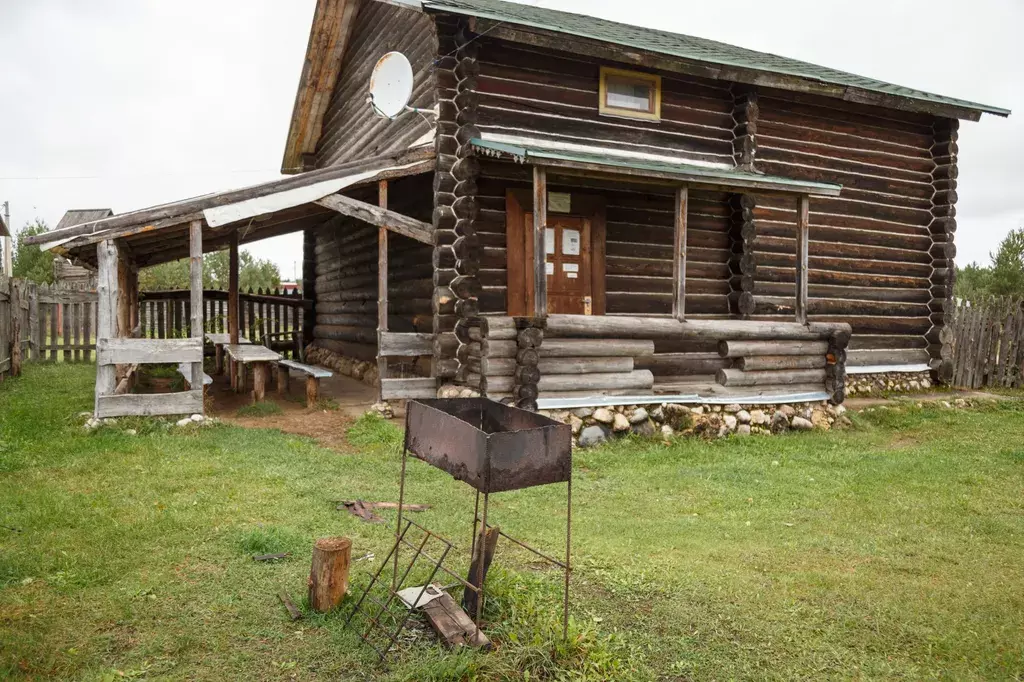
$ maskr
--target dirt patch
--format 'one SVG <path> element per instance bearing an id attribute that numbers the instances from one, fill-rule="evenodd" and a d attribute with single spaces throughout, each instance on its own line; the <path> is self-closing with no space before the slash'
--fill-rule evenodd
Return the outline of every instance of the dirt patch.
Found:
<path id="1" fill-rule="evenodd" d="M 278 404 L 282 413 L 256 417 L 241 417 L 237 415 L 238 409 L 251 403 L 250 392 L 235 393 L 231 390 L 226 377 L 217 376 L 208 390 L 208 413 L 226 422 L 249 428 L 271 428 L 315 439 L 322 445 L 340 452 L 352 452 L 346 437 L 346 431 L 356 419 L 368 410 L 376 399 L 376 389 L 351 378 L 335 376 L 321 381 L 321 393 L 322 403 L 320 408 L 306 408 L 305 403 L 305 383 L 299 376 L 291 379 L 287 395 L 282 398 L 276 392 L 276 386 L 269 386 L 266 400 Z"/>

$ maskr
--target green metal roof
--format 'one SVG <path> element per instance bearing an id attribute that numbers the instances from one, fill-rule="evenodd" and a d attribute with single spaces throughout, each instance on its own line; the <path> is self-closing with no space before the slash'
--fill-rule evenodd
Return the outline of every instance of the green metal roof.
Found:
<path id="1" fill-rule="evenodd" d="M 746 188 L 824 196 L 838 196 L 843 186 L 836 184 L 802 181 L 780 176 L 766 175 L 732 169 L 706 167 L 683 162 L 677 163 L 653 160 L 641 157 L 546 149 L 534 146 L 517 145 L 474 138 L 471 142 L 474 147 L 486 153 L 501 157 L 509 157 L 522 163 L 534 163 L 556 167 L 579 168 L 599 166 L 611 173 L 624 170 L 636 171 L 635 175 L 677 180 L 686 182 L 735 188 Z"/>
<path id="2" fill-rule="evenodd" d="M 930 93 L 776 55 L 747 49 L 707 39 L 630 25 L 578 14 L 500 0 L 423 0 L 423 6 L 427 9 L 476 17 L 563 33 L 707 63 L 787 75 L 834 85 L 865 90 L 887 95 L 1004 116 L 1012 113 L 1007 109 Z"/>

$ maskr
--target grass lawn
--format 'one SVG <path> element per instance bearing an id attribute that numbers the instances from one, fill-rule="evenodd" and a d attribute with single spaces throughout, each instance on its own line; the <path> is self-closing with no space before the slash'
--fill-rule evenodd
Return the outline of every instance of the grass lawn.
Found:
<path id="1" fill-rule="evenodd" d="M 529 555 L 508 543 L 497 546 L 487 630 L 500 645 L 493 654 L 450 654 L 421 635 L 384 669 L 374 666 L 375 657 L 343 624 L 345 612 L 289 622 L 275 594 L 284 586 L 302 604 L 313 538 L 338 534 L 353 538 L 353 558 L 387 552 L 390 530 L 335 510 L 337 499 L 394 500 L 397 495 L 399 429 L 380 420 L 362 420 L 348 433 L 353 452 L 340 453 L 288 433 L 224 425 L 172 431 L 143 421 L 85 434 L 76 413 L 92 408 L 92 365 L 28 366 L 24 377 L 0 384 L 0 678 L 33 679 L 307 680 L 618 679 L 702 680 L 823 678 L 993 680 L 1024 677 L 1024 405 L 1010 401 L 968 412 L 913 408 L 858 414 L 853 432 L 673 444 L 632 441 L 576 453 L 574 487 L 573 637 L 566 645 L 551 636 L 560 620 L 558 573 L 536 566 Z M 562 541 L 564 485 L 494 495 L 491 512 L 505 530 L 556 553 Z M 415 519 L 467 547 L 473 499 L 469 489 L 419 461 L 410 461 L 408 501 L 434 505 Z M 254 563 L 253 553 L 291 551 L 281 563 Z M 353 578 L 361 581 L 376 564 L 353 562 Z"/>

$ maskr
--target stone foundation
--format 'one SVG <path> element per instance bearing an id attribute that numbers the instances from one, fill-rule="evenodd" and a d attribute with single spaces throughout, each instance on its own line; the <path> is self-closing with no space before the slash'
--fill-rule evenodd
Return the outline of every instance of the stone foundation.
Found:
<path id="1" fill-rule="evenodd" d="M 602 443 L 610 438 L 633 434 L 668 440 L 676 436 L 694 436 L 713 438 L 728 436 L 770 435 L 793 431 L 826 430 L 851 426 L 844 407 L 822 402 L 816 403 L 769 405 L 729 404 L 725 405 L 689 405 L 658 403 L 649 404 L 564 410 L 540 410 L 541 414 L 570 425 L 577 443 L 582 448 Z"/>
<path id="2" fill-rule="evenodd" d="M 889 372 L 873 374 L 846 374 L 846 392 L 848 397 L 879 395 L 884 393 L 909 392 L 931 389 L 933 384 L 929 370 L 921 372 Z"/>

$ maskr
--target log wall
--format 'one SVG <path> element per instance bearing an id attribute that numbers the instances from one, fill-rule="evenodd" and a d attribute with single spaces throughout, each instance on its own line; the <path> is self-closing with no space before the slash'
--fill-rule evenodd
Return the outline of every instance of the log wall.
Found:
<path id="1" fill-rule="evenodd" d="M 925 334 L 942 321 L 934 317 L 933 286 L 945 284 L 948 268 L 936 266 L 930 225 L 949 200 L 949 195 L 940 196 L 935 187 L 933 148 L 942 140 L 950 142 L 949 133 L 936 133 L 933 117 L 802 95 L 761 89 L 758 100 L 756 167 L 763 172 L 806 180 L 842 183 L 841 197 L 815 198 L 810 201 L 809 319 L 824 321 L 844 321 L 852 324 L 851 361 L 856 353 L 869 350 L 910 350 L 927 348 Z M 755 317 L 767 319 L 792 319 L 794 304 L 796 205 L 795 199 L 759 196 L 753 211 L 756 234 L 753 239 Z M 955 178 L 955 155 L 944 159 Z M 942 239 L 948 233 L 935 228 Z"/>
<path id="2" fill-rule="evenodd" d="M 499 134 L 539 136 L 554 141 L 614 147 L 629 151 L 680 156 L 695 160 L 731 164 L 733 160 L 733 96 L 727 83 L 667 74 L 662 74 L 662 120 L 645 121 L 599 115 L 599 64 L 594 60 L 561 52 L 556 53 L 484 36 L 480 38 L 479 125 L 481 131 Z"/>
<path id="3" fill-rule="evenodd" d="M 432 73 L 437 44 L 433 21 L 421 12 L 382 2 L 363 2 L 358 12 L 335 88 L 323 120 L 323 125 L 315 156 L 315 167 L 325 167 L 364 157 L 402 150 L 431 130 L 431 122 L 418 115 L 408 115 L 391 121 L 375 115 L 367 101 L 371 71 L 379 58 L 389 51 L 399 51 L 409 58 L 414 72 L 414 88 L 410 105 L 429 109 L 435 105 L 435 91 Z"/>
<path id="4" fill-rule="evenodd" d="M 330 351 L 362 360 L 371 360 L 377 356 L 378 250 L 378 228 L 348 217 L 339 216 L 312 230 L 315 285 L 313 344 Z M 431 247 L 392 232 L 388 241 L 389 286 L 389 330 L 395 332 L 430 332 L 432 327 L 431 311 L 432 277 Z M 421 220 L 429 216 L 430 176 L 415 176 L 391 181 L 388 204 L 393 210 Z M 354 197 L 367 202 L 376 202 L 376 187 L 353 192 Z"/>

